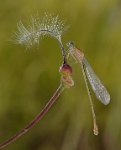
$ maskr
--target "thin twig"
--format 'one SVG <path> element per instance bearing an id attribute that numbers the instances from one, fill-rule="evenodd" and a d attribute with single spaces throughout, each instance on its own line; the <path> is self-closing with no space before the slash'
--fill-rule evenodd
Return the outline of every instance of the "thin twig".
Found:
<path id="1" fill-rule="evenodd" d="M 62 53 L 63 59 L 63 64 L 67 64 L 66 52 L 62 42 L 61 39 L 61 38 L 57 41 L 59 42 Z"/>
<path id="2" fill-rule="evenodd" d="M 62 42 L 61 37 L 61 35 L 58 39 L 57 37 L 57 40 L 60 46 L 63 58 L 63 64 L 67 64 L 66 51 Z M 51 34 L 53 34 L 52 31 L 47 30 L 43 29 L 45 30 L 39 30 L 42 32 L 47 32 Z"/>
<path id="3" fill-rule="evenodd" d="M 39 114 L 25 127 L 15 134 L 5 141 L 0 144 L 0 149 L 1 149 L 12 143 L 14 141 L 21 137 L 21 136 L 27 132 L 40 121 L 49 110 L 60 95 L 64 89 L 61 83 L 60 85 L 53 95 L 49 101 Z"/>

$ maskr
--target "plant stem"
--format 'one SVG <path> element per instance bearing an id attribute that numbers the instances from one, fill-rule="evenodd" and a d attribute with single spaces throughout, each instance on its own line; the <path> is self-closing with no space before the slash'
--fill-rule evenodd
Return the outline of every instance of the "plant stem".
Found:
<path id="1" fill-rule="evenodd" d="M 65 49 L 62 43 L 61 39 L 60 37 L 59 42 L 61 48 L 63 59 L 63 64 L 67 64 L 66 55 Z"/>
<path id="2" fill-rule="evenodd" d="M 63 64 L 67 64 L 66 53 L 66 52 L 61 39 L 61 35 L 60 37 L 56 38 L 58 40 L 61 50 L 63 58 Z M 47 30 L 43 29 L 43 30 L 40 31 L 43 32 L 47 32 L 53 34 L 52 31 Z"/>
<path id="3" fill-rule="evenodd" d="M 39 122 L 45 115 L 49 110 L 60 95 L 64 89 L 61 83 L 60 85 L 53 95 L 50 99 L 49 101 L 38 115 L 25 127 L 15 134 L 9 138 L 5 141 L 0 144 L 0 149 L 1 149 L 12 143 L 14 141 L 21 137 L 21 136 L 27 132 Z"/>

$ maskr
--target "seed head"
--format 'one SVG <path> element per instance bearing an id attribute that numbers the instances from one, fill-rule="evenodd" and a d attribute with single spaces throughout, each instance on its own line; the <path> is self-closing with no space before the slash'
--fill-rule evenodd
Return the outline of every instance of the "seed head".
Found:
<path id="1" fill-rule="evenodd" d="M 18 44 L 24 45 L 28 48 L 29 48 L 34 45 L 39 43 L 40 38 L 41 38 L 46 35 L 48 35 L 55 38 L 60 42 L 61 40 L 61 38 L 65 30 L 64 25 L 65 24 L 64 22 L 60 20 L 58 16 L 48 15 L 46 12 L 42 18 L 36 17 L 31 17 L 30 20 L 30 25 L 25 26 L 22 22 L 21 20 L 17 25 L 17 29 L 18 31 L 14 33 L 13 39 L 17 45 Z"/>

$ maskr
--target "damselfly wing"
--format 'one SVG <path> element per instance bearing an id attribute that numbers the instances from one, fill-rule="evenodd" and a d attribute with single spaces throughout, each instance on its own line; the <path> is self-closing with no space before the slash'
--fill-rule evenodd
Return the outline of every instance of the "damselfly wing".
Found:
<path id="1" fill-rule="evenodd" d="M 77 48 L 76 48 L 72 42 L 70 42 L 66 45 L 69 47 L 70 54 L 82 65 L 83 65 L 84 70 L 91 86 L 97 98 L 98 99 L 105 105 L 109 104 L 110 100 L 110 95 L 107 90 L 106 88 L 97 76 L 88 62 L 84 55 L 84 53 Z"/>
<path id="2" fill-rule="evenodd" d="M 97 98 L 105 105 L 109 104 L 110 100 L 110 95 L 107 90 L 105 86 L 103 85 L 101 81 L 97 76 L 90 65 L 85 57 L 84 57 L 82 61 L 82 65 L 83 64 L 85 69 L 86 75 L 93 90 Z"/>

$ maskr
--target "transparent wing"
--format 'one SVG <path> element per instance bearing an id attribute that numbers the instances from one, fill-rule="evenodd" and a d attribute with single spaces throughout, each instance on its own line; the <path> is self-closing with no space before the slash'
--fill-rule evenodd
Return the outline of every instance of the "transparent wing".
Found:
<path id="1" fill-rule="evenodd" d="M 83 61 L 82 62 L 85 68 L 85 71 L 88 79 L 95 94 L 98 99 L 105 105 L 109 104 L 110 100 L 110 96 L 107 90 L 104 85 L 103 85 L 98 77 L 97 77 L 92 68 L 86 59 L 87 58 L 83 58 Z"/>

